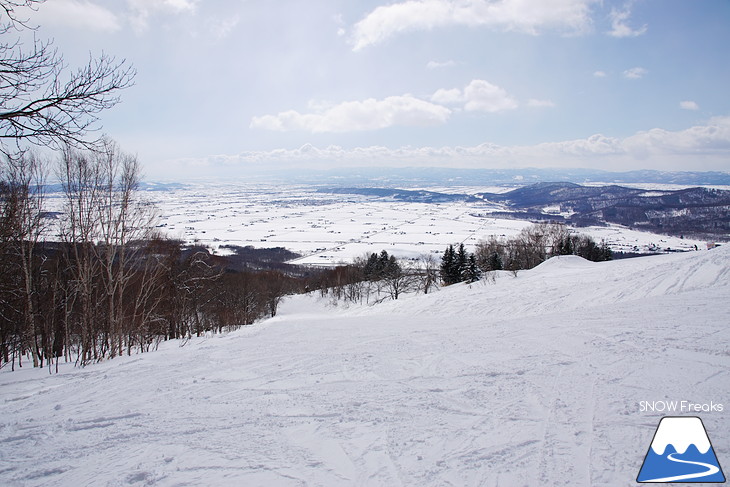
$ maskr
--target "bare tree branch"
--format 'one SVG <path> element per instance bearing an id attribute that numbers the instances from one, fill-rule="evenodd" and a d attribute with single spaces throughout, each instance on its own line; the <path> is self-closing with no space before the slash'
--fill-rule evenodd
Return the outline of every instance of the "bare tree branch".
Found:
<path id="1" fill-rule="evenodd" d="M 16 12 L 16 8 L 28 8 L 35 10 L 38 4 L 45 2 L 45 0 L 0 0 L 0 18 L 3 18 L 3 12 L 8 19 L 0 30 L 0 33 L 4 33 L 13 28 L 17 29 L 21 26 L 27 28 L 28 19 L 24 20 L 19 18 Z"/>
<path id="2" fill-rule="evenodd" d="M 20 40 L 0 41 L 0 151 L 8 155 L 21 151 L 21 145 L 27 143 L 61 149 L 67 146 L 94 149 L 100 147 L 101 137 L 89 138 L 90 134 L 99 130 L 99 113 L 116 105 L 120 101 L 119 92 L 133 85 L 136 72 L 125 60 L 118 61 L 113 57 L 103 53 L 98 57 L 91 56 L 87 65 L 75 71 L 70 71 L 51 41 L 39 41 L 34 38 L 32 45 L 27 50 Z M 0 0 L 0 17 L 4 11 L 10 20 L 5 29 L 0 29 L 0 36 L 8 37 L 12 26 L 17 30 L 26 25 L 18 20 L 15 9 L 19 7 L 33 7 L 44 0 Z"/>

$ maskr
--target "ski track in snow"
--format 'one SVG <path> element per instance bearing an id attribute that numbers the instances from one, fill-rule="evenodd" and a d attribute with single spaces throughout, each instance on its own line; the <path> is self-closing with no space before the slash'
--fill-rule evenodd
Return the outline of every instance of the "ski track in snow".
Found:
<path id="1" fill-rule="evenodd" d="M 64 365 L 59 374 L 27 369 L 0 372 L 0 484 L 6 486 L 189 486 L 197 485 L 298 486 L 382 485 L 387 486 L 632 486 L 661 413 L 639 412 L 639 400 L 685 400 L 722 403 L 729 407 L 730 363 L 730 247 L 715 250 L 595 264 L 575 258 L 556 258 L 531 271 L 498 274 L 494 282 L 454 286 L 426 296 L 407 296 L 397 302 L 333 307 L 314 296 L 293 297 L 284 303 L 278 317 L 222 336 L 166 343 L 156 352 L 120 358 L 82 368 Z M 727 413 L 702 414 L 720 461 L 730 455 Z"/>

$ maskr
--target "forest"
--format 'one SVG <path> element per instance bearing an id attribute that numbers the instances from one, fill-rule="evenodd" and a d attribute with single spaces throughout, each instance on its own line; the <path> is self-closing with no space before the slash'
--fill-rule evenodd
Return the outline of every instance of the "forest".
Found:
<path id="1" fill-rule="evenodd" d="M 57 364 L 59 360 L 72 361 L 79 365 L 154 348 L 161 340 L 187 338 L 209 331 L 220 331 L 251 323 L 265 315 L 274 316 L 282 296 L 301 287 L 303 277 L 258 265 L 250 270 L 231 259 L 212 255 L 208 250 L 165 237 L 156 230 L 155 209 L 138 195 L 139 167 L 136 158 L 121 151 L 113 141 L 106 140 L 102 151 L 65 150 L 54 166 L 32 153 L 5 160 L 0 188 L 0 365 L 23 366 L 25 356 L 36 366 Z M 46 180 L 51 172 L 60 178 L 64 196 L 63 213 L 59 215 L 45 211 Z"/>

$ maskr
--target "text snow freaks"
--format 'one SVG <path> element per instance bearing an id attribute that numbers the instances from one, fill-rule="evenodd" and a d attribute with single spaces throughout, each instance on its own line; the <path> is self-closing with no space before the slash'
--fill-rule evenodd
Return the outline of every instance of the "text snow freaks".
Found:
<path id="1" fill-rule="evenodd" d="M 676 401 L 661 400 L 659 401 L 639 401 L 639 412 L 658 412 L 662 413 L 666 412 L 687 413 L 712 412 L 723 412 L 723 404 L 711 402 L 709 403 L 696 403 L 684 400 Z"/>

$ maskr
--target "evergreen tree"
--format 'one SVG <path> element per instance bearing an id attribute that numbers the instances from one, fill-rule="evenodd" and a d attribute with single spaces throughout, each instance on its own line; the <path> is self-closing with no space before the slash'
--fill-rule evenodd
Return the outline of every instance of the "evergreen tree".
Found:
<path id="1" fill-rule="evenodd" d="M 377 272 L 378 256 L 376 253 L 371 253 L 368 257 L 363 269 L 363 275 L 366 280 L 375 280 Z"/>
<path id="2" fill-rule="evenodd" d="M 443 255 L 441 264 L 440 269 L 441 278 L 445 286 L 458 282 L 453 280 L 453 271 L 456 258 L 455 251 L 453 245 L 449 245 L 445 251 Z"/>
<path id="3" fill-rule="evenodd" d="M 503 270 L 504 269 L 504 265 L 502 259 L 502 258 L 499 253 L 495 252 L 490 256 L 489 261 L 489 269 L 493 271 L 499 270 Z"/>
<path id="4" fill-rule="evenodd" d="M 467 261 L 467 265 L 462 277 L 465 282 L 472 283 L 478 281 L 481 277 L 481 271 L 477 264 L 476 258 L 474 254 L 469 254 Z"/>
<path id="5" fill-rule="evenodd" d="M 376 266 L 376 276 L 378 280 L 382 279 L 384 277 L 389 265 L 391 257 L 389 255 L 386 250 L 382 250 L 378 258 Z"/>
<path id="6" fill-rule="evenodd" d="M 604 240 L 601 241 L 599 256 L 601 261 L 608 261 L 613 259 L 612 251 L 608 245 Z"/>
<path id="7" fill-rule="evenodd" d="M 397 261 L 395 257 L 391 255 L 386 262 L 382 274 L 384 278 L 392 278 L 400 275 L 402 270 L 400 265 Z"/>
<path id="8" fill-rule="evenodd" d="M 456 256 L 455 268 L 453 269 L 454 277 L 457 280 L 454 282 L 460 282 L 464 280 L 464 276 L 467 270 L 468 264 L 468 254 L 466 251 L 463 242 L 459 246 Z"/>
<path id="9" fill-rule="evenodd" d="M 449 285 L 468 280 L 467 275 L 474 276 L 470 272 L 469 268 L 470 256 L 474 261 L 474 265 L 478 272 L 478 267 L 476 263 L 476 258 L 468 253 L 462 243 L 456 250 L 453 245 L 449 245 L 443 255 L 441 265 L 441 277 L 444 285 Z"/>
<path id="10" fill-rule="evenodd" d="M 454 282 L 461 282 L 467 280 L 466 275 L 468 271 L 469 265 L 469 254 L 464 247 L 463 243 L 459 244 L 459 249 L 456 253 L 456 262 L 454 262 Z"/>
<path id="11" fill-rule="evenodd" d="M 560 240 L 557 245 L 557 251 L 556 255 L 573 255 L 574 251 L 573 236 L 567 235 Z"/>

